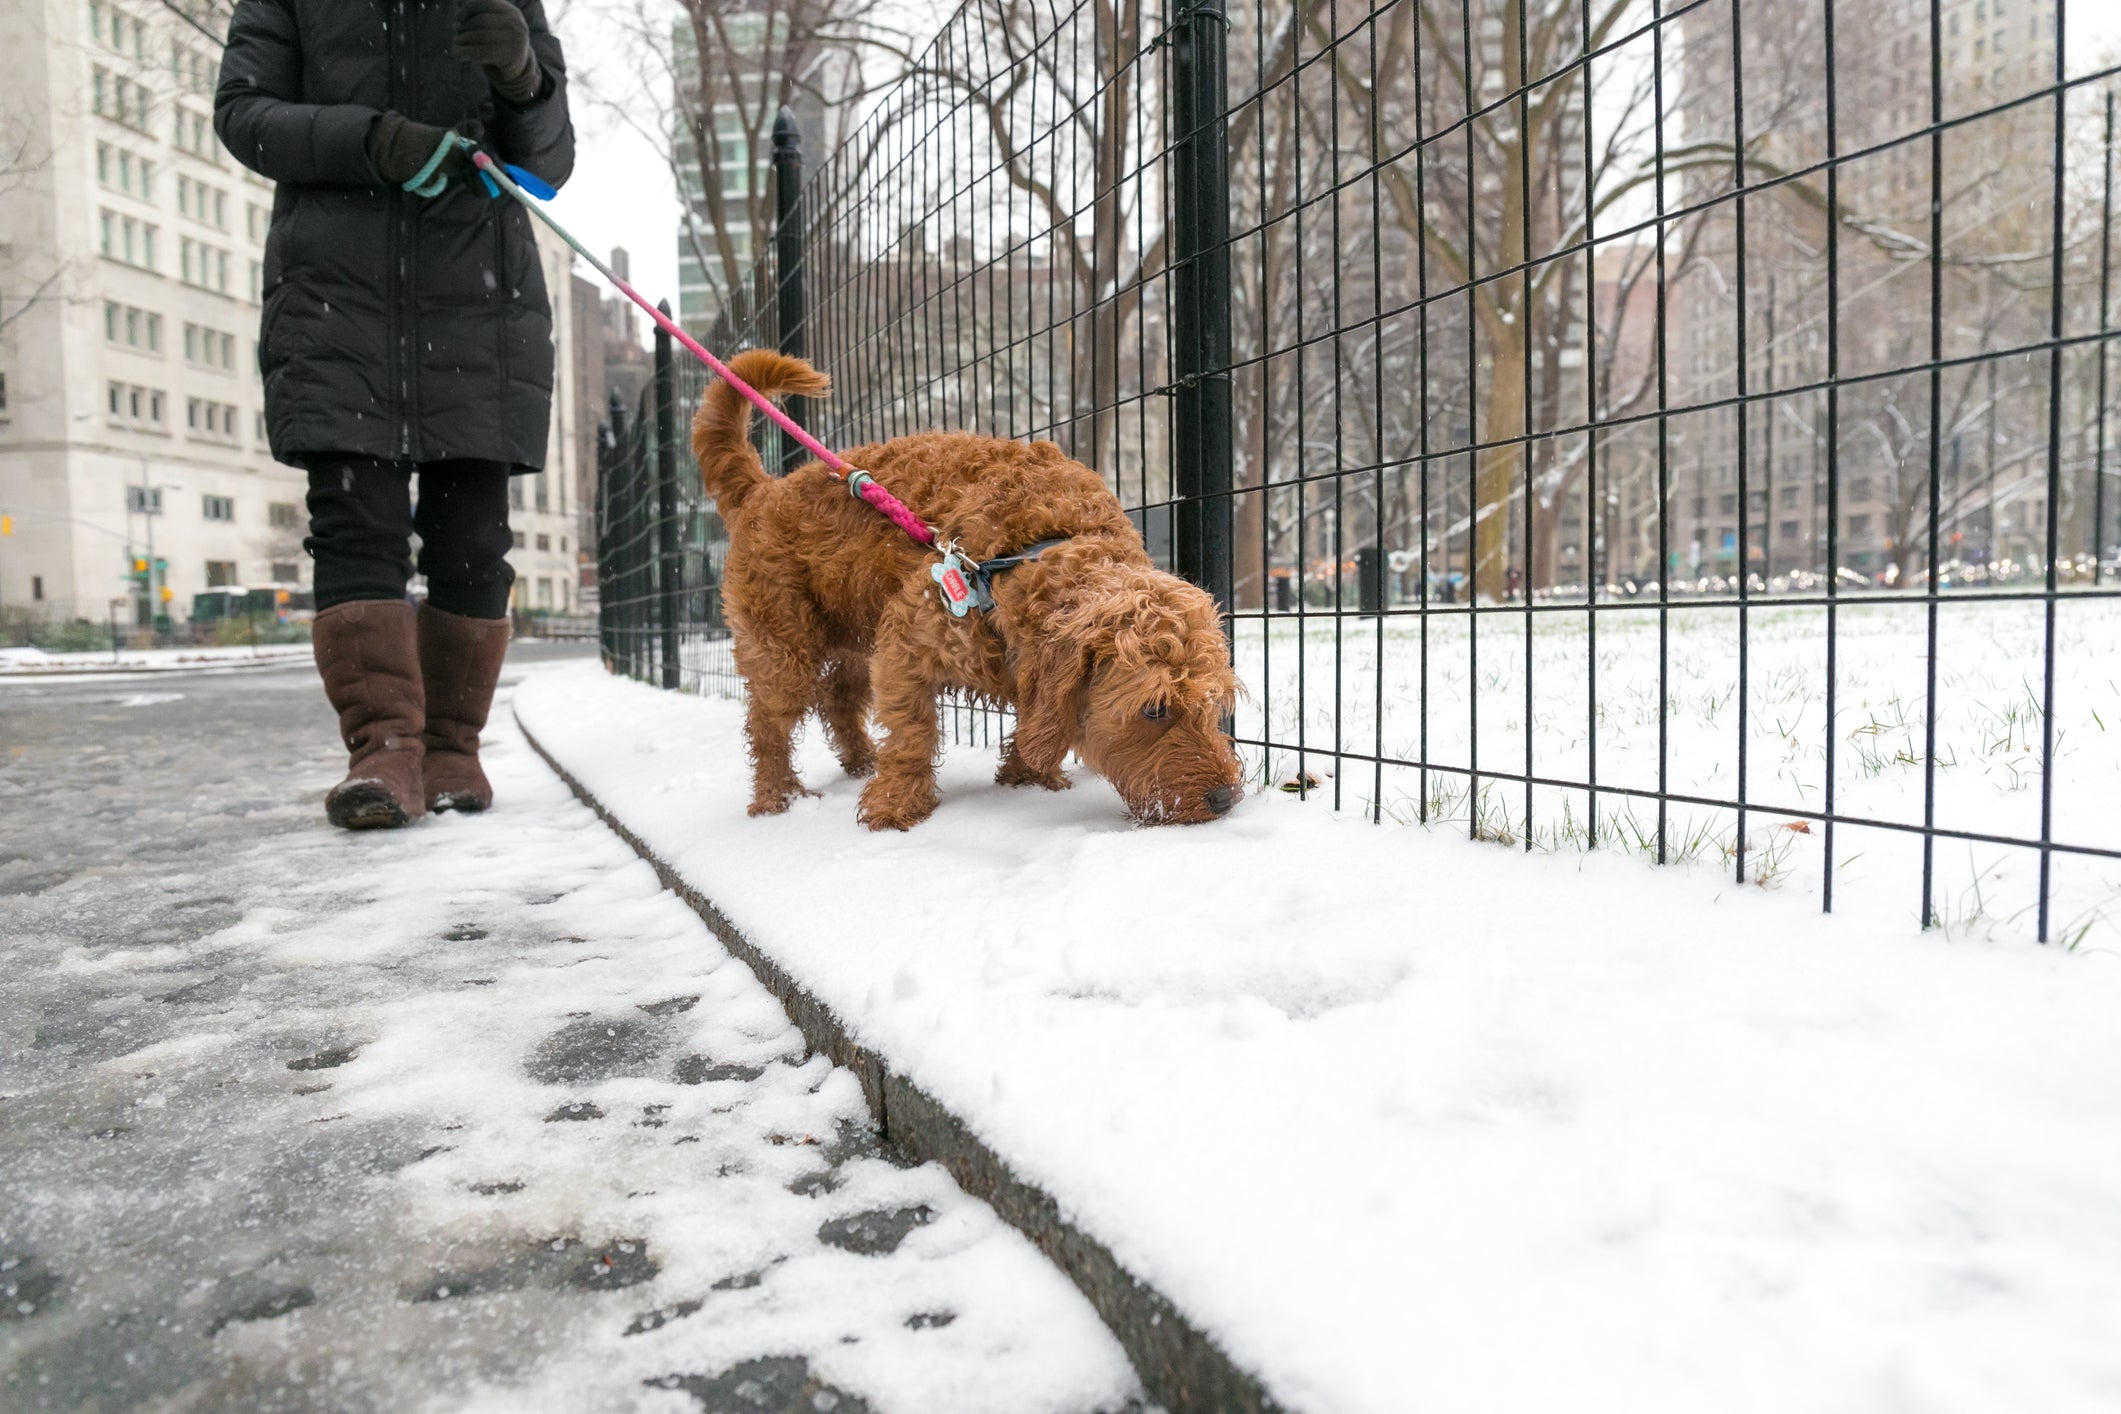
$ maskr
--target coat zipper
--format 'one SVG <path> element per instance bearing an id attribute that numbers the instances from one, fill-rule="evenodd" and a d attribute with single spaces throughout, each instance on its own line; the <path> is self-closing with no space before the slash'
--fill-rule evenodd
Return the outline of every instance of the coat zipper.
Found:
<path id="1" fill-rule="evenodd" d="M 391 327 L 393 334 L 394 385 L 398 419 L 398 455 L 409 460 L 413 455 L 413 368 L 409 311 L 413 292 L 413 213 L 410 195 L 400 190 L 392 191 L 395 245 L 395 287 L 391 292 Z M 409 58 L 413 36 L 406 32 L 408 17 L 406 0 L 395 0 L 389 40 L 392 73 L 391 100 L 402 113 L 410 92 Z"/>

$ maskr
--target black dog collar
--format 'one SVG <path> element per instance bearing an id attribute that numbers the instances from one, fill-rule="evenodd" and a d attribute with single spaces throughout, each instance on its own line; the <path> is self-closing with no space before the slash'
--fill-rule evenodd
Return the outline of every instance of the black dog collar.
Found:
<path id="1" fill-rule="evenodd" d="M 990 613 L 994 607 L 992 580 L 996 574 L 1039 559 L 1046 551 L 1067 542 L 1072 537 L 1056 537 L 1040 541 L 1008 555 L 998 556 L 979 562 L 970 575 L 974 592 L 975 606 Z"/>

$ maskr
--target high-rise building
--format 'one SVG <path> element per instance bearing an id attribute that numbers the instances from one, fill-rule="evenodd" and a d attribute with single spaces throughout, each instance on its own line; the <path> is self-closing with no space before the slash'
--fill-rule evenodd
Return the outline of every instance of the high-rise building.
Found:
<path id="1" fill-rule="evenodd" d="M 752 218 L 754 194 L 766 190 L 770 149 L 751 140 L 744 109 L 760 104 L 755 91 L 765 85 L 763 48 L 769 29 L 764 6 L 755 11 L 732 14 L 726 22 L 727 58 L 714 75 L 702 76 L 691 26 L 675 26 L 677 112 L 690 116 L 700 107 L 699 124 L 713 146 L 713 159 L 704 165 L 690 129 L 680 123 L 674 152 L 680 199 L 686 210 L 676 233 L 679 262 L 678 321 L 696 334 L 708 334 L 717 315 L 723 314 L 722 250 L 725 244 L 738 269 L 748 271 L 757 253 Z M 709 196 L 701 174 L 710 168 L 720 172 L 720 191 Z"/>
<path id="2" fill-rule="evenodd" d="M 2056 0 L 1941 0 L 1881 0 L 1836 9 L 1831 56 L 1821 7 L 1805 0 L 1748 0 L 1741 49 L 1723 7 L 1690 11 L 1681 20 L 1685 82 L 1680 107 L 1686 142 L 1732 151 L 1733 162 L 1690 165 L 1680 186 L 1699 221 L 1678 224 L 1667 245 L 1691 257 L 1672 292 L 1670 484 L 1673 576 L 1760 576 L 1857 575 L 1889 584 L 1926 570 L 1932 456 L 1927 381 L 1895 372 L 1920 369 L 1928 360 L 1932 131 L 1941 133 L 1945 359 L 2039 340 L 2048 303 L 2043 265 L 2022 253 L 2045 249 L 2054 177 L 2043 157 L 2052 148 L 2053 105 L 2022 101 L 2053 81 Z M 1944 371 L 1939 392 L 1938 560 L 1951 575 L 2010 573 L 2043 552 L 2046 492 L 2044 420 L 2044 373 L 2017 360 L 1964 361 Z M 1741 100 L 1752 196 L 1731 198 Z M 1745 417 L 1747 475 L 1742 508 L 1738 477 L 1740 418 Z M 1821 386 L 1831 376 L 1845 380 L 1831 422 Z M 1825 219 L 1830 156 L 1839 222 Z M 1739 410 L 1741 346 L 1749 409 Z M 1838 280 L 1838 301 L 1828 302 L 1830 265 Z"/>
<path id="3" fill-rule="evenodd" d="M 137 0 L 27 0 L 0 8 L 0 133 L 8 170 L 0 176 L 0 507 L 14 533 L 0 538 L 0 613 L 147 623 L 158 610 L 183 621 L 197 592 L 224 584 L 305 583 L 303 473 L 274 461 L 266 444 L 256 355 L 262 254 L 273 189 L 222 150 L 211 123 L 219 50 L 166 7 Z"/>

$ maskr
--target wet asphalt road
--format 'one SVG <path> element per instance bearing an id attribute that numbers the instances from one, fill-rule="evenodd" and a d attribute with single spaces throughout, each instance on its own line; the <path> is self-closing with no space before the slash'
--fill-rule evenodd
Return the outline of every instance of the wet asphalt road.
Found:
<path id="1" fill-rule="evenodd" d="M 430 822 L 425 846 L 451 854 L 461 885 L 428 893 L 378 885 L 361 861 L 402 860 L 415 839 L 362 836 L 360 855 L 321 821 L 321 798 L 340 772 L 331 716 L 306 664 L 286 669 L 0 687 L 0 1410 L 662 1408 L 872 1411 L 774 1338 L 753 1350 L 722 1337 L 785 1318 L 798 1273 L 850 1252 L 874 1257 L 877 1289 L 910 1307 L 834 1340 L 931 1340 L 936 1359 L 983 1370 L 977 1284 L 952 1286 L 947 1261 L 884 1267 L 915 1228 L 967 1223 L 986 1253 L 1017 1238 L 941 1178 L 888 1163 L 848 1095 L 736 962 L 717 958 L 687 981 L 700 945 L 679 922 L 632 960 L 596 936 L 599 921 L 672 903 L 512 735 L 496 749 L 495 779 L 551 819 Z M 497 1027 L 494 1098 L 430 1093 L 418 1065 L 380 1077 L 348 1065 L 422 1009 Z M 735 1230 L 671 1251 L 693 1213 L 655 1206 L 705 1174 L 724 1177 Z M 539 879 L 538 858 L 565 861 L 608 848 L 612 893 Z M 990 1349 L 1024 1354 L 1020 1329 L 1051 1318 L 1000 1316 Z M 523 643 L 510 666 L 589 652 L 591 645 Z M 636 1000 L 625 989 L 660 966 L 674 995 Z M 596 1000 L 553 1014 L 554 987 L 578 987 Z M 735 1021 L 705 1020 L 723 995 Z M 536 1084 L 536 1111 L 510 1098 Z"/>

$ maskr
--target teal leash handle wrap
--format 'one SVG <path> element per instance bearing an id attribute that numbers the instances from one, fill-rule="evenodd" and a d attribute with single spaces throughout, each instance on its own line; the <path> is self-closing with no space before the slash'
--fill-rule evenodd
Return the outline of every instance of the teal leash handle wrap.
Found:
<path id="1" fill-rule="evenodd" d="M 447 188 L 449 177 L 439 169 L 452 150 L 463 149 L 470 152 L 474 145 L 460 134 L 452 130 L 438 144 L 430 158 L 412 178 L 402 183 L 402 188 L 412 194 L 426 198 L 437 196 Z"/>

